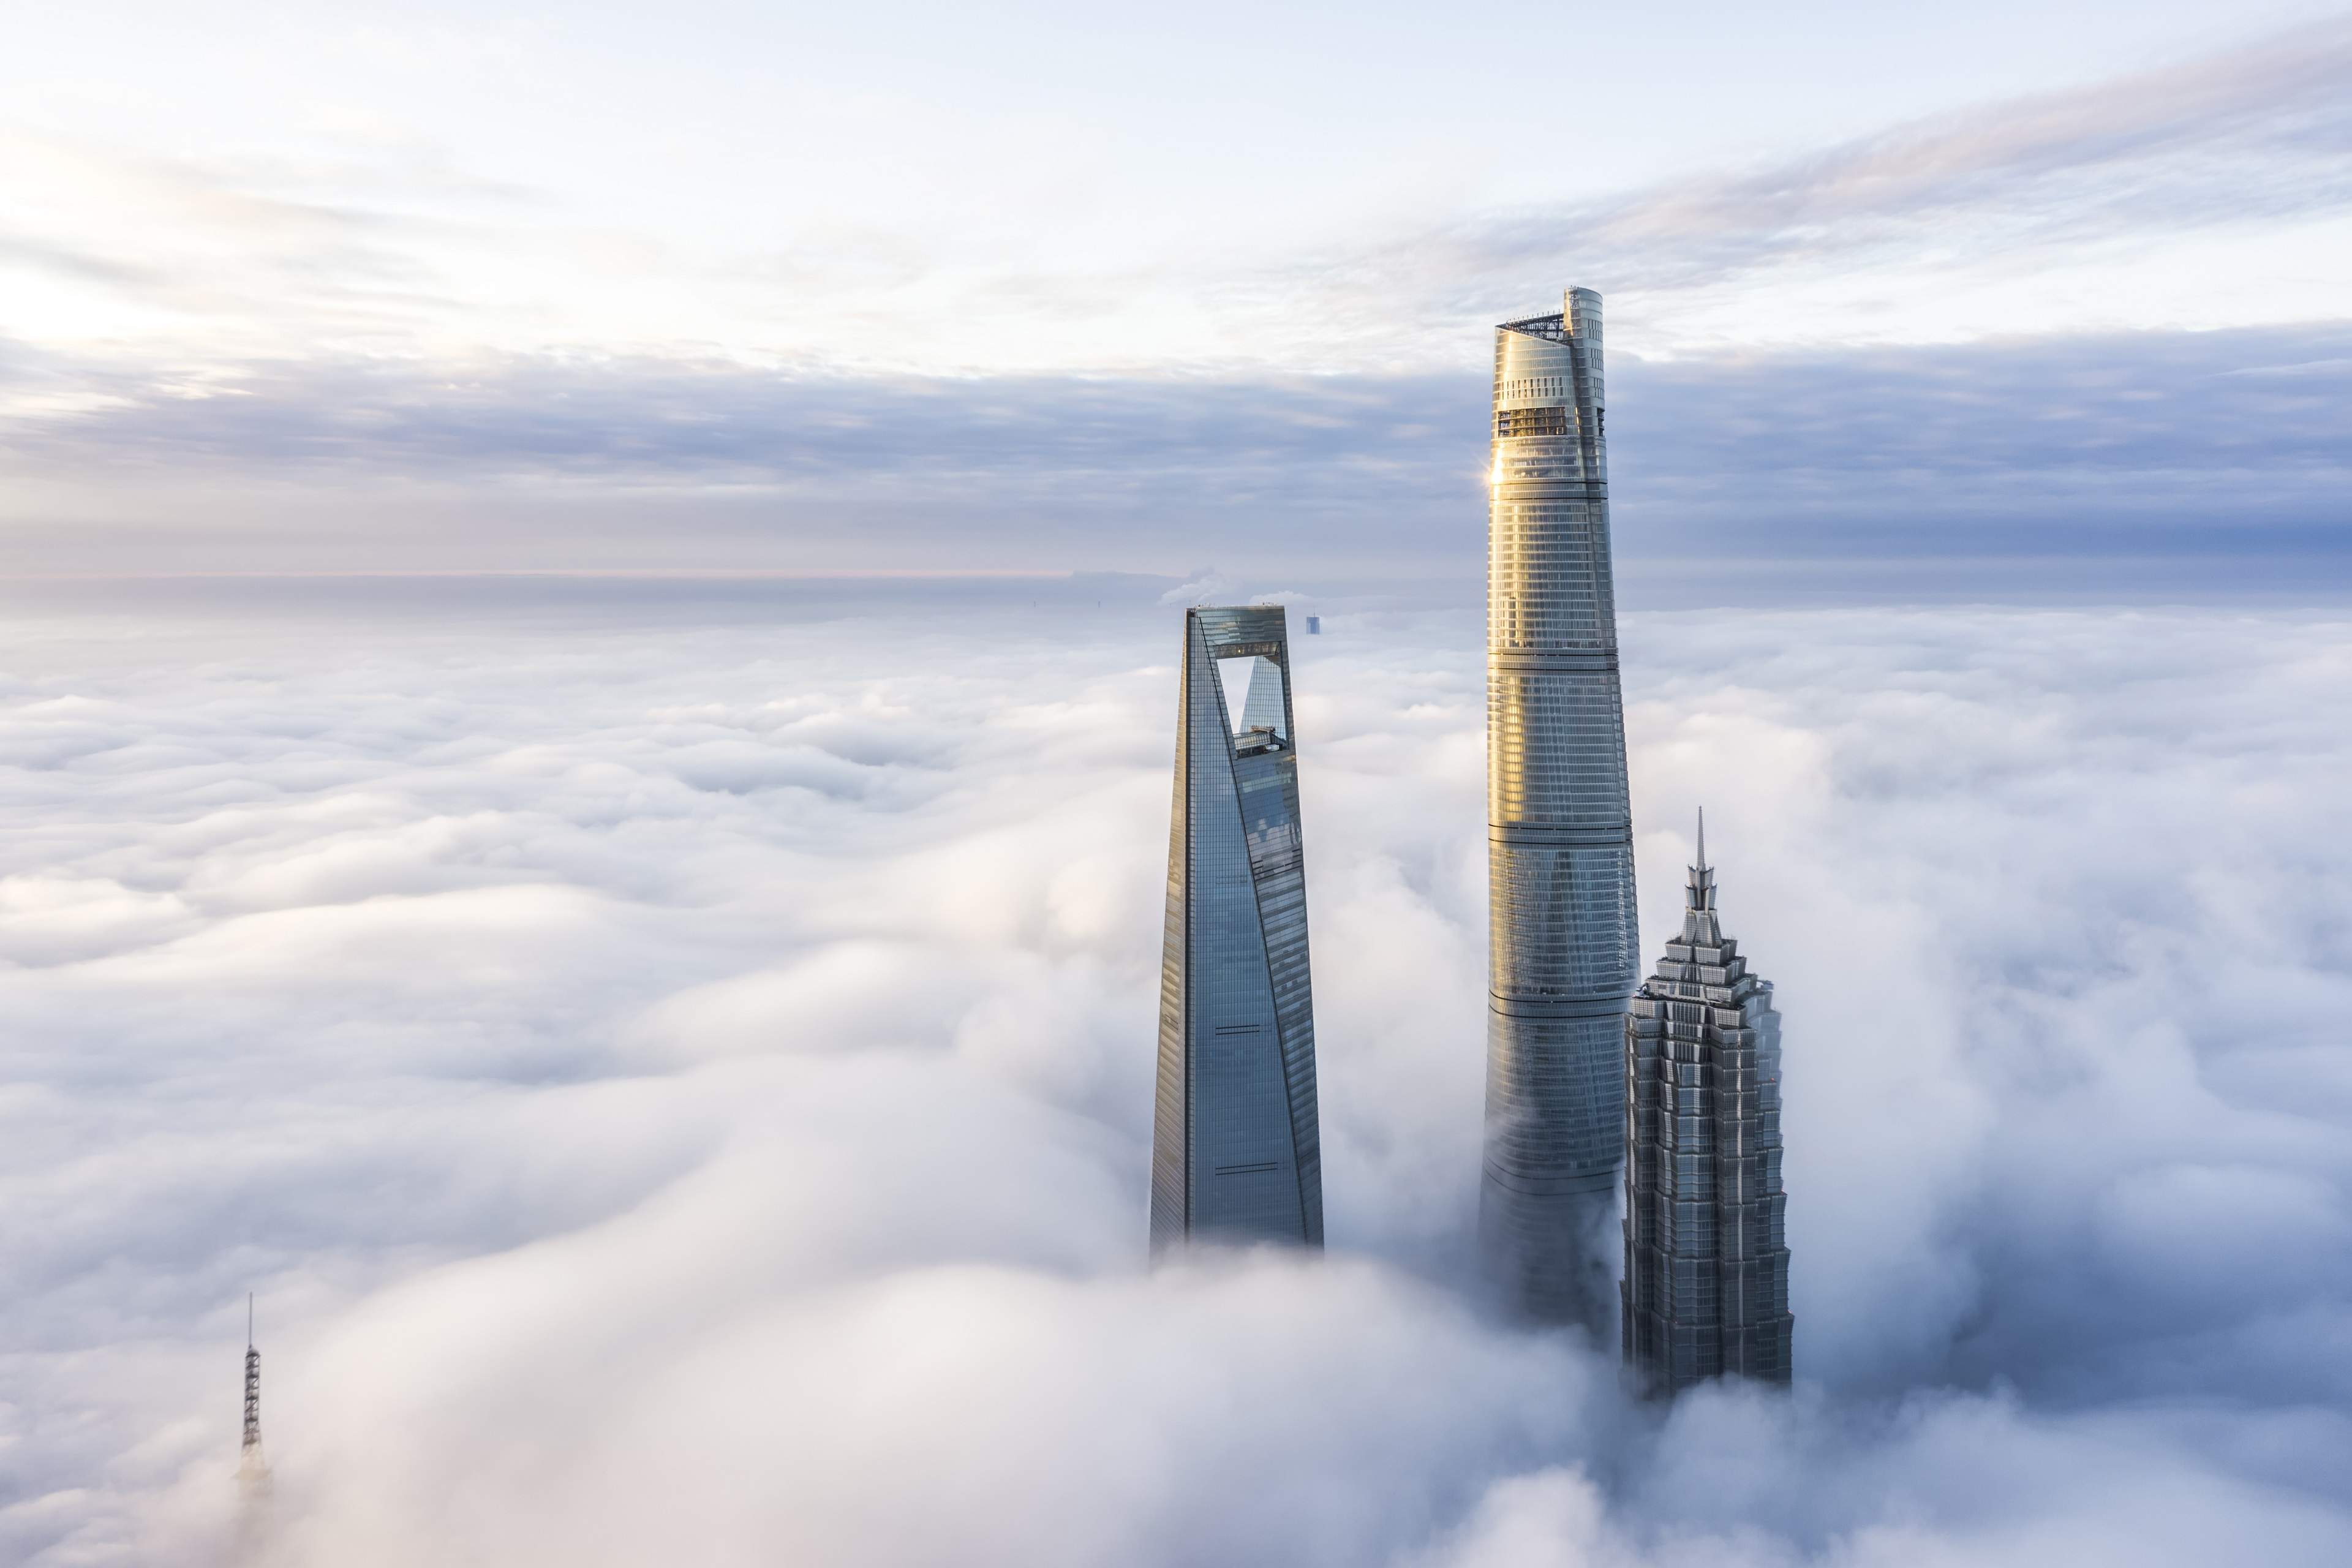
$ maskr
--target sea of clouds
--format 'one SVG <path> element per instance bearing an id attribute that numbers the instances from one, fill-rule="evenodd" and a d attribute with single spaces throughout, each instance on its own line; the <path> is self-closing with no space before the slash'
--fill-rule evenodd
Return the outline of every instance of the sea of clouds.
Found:
<path id="1" fill-rule="evenodd" d="M 19 608 L 0 647 L 0 1560 L 42 1564 L 1095 1564 L 2341 1563 L 2352 1552 L 2352 620 L 2219 610 L 1698 610 L 1629 615 L 1623 636 L 1646 951 L 1674 924 L 1694 807 L 1706 805 L 1727 919 L 1787 1015 L 1787 1176 L 1799 1382 L 1790 1394 L 1716 1387 L 1665 1407 L 1625 1399 L 1608 1347 L 1500 1322 L 1464 1286 L 1480 1131 L 1485 924 L 1480 626 L 1475 612 L 1324 605 L 1326 636 L 1295 638 L 1331 1249 L 1144 1267 L 1146 1176 L 1178 626 L 1172 608 L 1005 590 L 961 596 L 512 607 Z M 233 1479 L 246 1291 L 257 1292 L 272 1493 L 244 1506 Z"/>

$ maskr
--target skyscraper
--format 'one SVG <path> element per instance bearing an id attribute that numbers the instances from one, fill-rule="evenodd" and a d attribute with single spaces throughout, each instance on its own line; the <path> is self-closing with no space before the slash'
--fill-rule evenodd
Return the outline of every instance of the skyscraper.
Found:
<path id="1" fill-rule="evenodd" d="M 1706 866 L 1701 816 L 1696 864 L 1689 871 L 1683 931 L 1632 1001 L 1624 1032 L 1625 1196 L 1622 1342 L 1625 1357 L 1657 1392 L 1672 1393 L 1719 1373 L 1786 1384 L 1791 1377 L 1792 1318 L 1788 1310 L 1788 1267 L 1780 1166 L 1780 1033 L 1770 984 L 1756 977 L 1719 926 L 1712 870 Z"/>
<path id="2" fill-rule="evenodd" d="M 1312 1009 L 1286 610 L 1259 606 L 1189 609 L 1185 620 L 1163 961 L 1152 1172 L 1151 1238 L 1155 1251 L 1192 1238 L 1322 1244 L 1323 1227 Z"/>
<path id="3" fill-rule="evenodd" d="M 1561 312 L 1496 327 L 1490 487 L 1487 682 L 1491 998 L 1481 1232 L 1486 1256 L 1509 1301 L 1538 1320 L 1581 1322 L 1601 1334 L 1613 1313 L 1614 1191 L 1622 1146 L 1619 1081 L 1624 1008 L 1639 966 L 1630 816 L 1610 551 L 1600 296 L 1570 289 Z"/>

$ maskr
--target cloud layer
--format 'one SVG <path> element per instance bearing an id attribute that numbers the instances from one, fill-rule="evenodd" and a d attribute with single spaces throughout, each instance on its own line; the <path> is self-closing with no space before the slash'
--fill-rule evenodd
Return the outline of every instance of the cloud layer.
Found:
<path id="1" fill-rule="evenodd" d="M 727 367 L 519 360 L 483 367 L 463 382 L 406 369 L 282 365 L 228 395 L 154 396 L 122 380 L 105 406 L 22 419 L 11 456 L 28 479 L 9 507 L 23 568 L 69 571 L 413 570 L 772 566 L 1098 569 L 1176 573 L 1206 557 L 1325 582 L 1477 574 L 1486 387 L 1474 377 L 886 380 L 779 375 Z M 2196 561 L 2171 573 L 2183 589 L 2280 573 L 2344 581 L 2348 566 L 2342 409 L 2352 394 L 2352 329 L 2310 325 L 1659 360 L 1613 338 L 1611 392 L 1620 555 L 1630 563 L 1780 562 L 1800 578 L 1831 578 L 1858 560 L 1932 562 L 1980 581 L 2002 561 Z M 40 359 L 26 356 L 15 377 L 37 385 Z M 2010 586 L 2049 571 L 2011 568 Z"/>
<path id="2" fill-rule="evenodd" d="M 0 986 L 12 1024 L 6 1110 L 8 1556 L 41 1563 L 210 1563 L 231 1539 L 239 1296 L 260 1290 L 275 1490 L 262 1561 L 740 1562 L 1879 1563 L 2338 1561 L 2352 1540 L 2352 1137 L 2339 1026 L 2352 991 L 2340 708 L 2352 629 L 2321 619 L 1993 611 L 1671 614 L 1633 617 L 1626 649 L 1648 946 L 1668 925 L 1692 806 L 1717 818 L 1726 913 L 1790 1016 L 1789 1179 L 1801 1385 L 1791 1399 L 1714 1391 L 1664 1411 L 1624 1405 L 1604 1355 L 1494 1322 L 1459 1289 L 1477 1139 L 1483 912 L 1476 621 L 1332 605 L 1299 669 L 1333 1255 L 1145 1272 L 1140 1255 L 1172 638 L 1164 610 L 1029 605 L 1014 590 L 979 602 L 768 616 L 715 601 L 577 613 L 518 600 L 497 630 L 383 614 L 20 617 L 0 685 Z"/>

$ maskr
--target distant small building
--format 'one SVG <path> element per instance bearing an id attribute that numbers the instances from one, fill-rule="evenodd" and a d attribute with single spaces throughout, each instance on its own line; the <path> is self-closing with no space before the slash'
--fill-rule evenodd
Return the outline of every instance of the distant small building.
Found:
<path id="1" fill-rule="evenodd" d="M 1623 1355 L 1656 1393 L 1671 1394 L 1710 1377 L 1727 1374 L 1782 1384 L 1791 1381 L 1792 1317 L 1788 1309 L 1789 1251 L 1785 1242 L 1780 1130 L 1780 1030 L 1770 984 L 1757 977 L 1719 926 L 1712 869 L 1706 863 L 1702 816 L 1696 866 L 1689 868 L 1684 928 L 1632 1000 L 1625 1027 L 1625 1204 L 1622 1327 Z"/>
<path id="2" fill-rule="evenodd" d="M 1310 635 L 1320 635 L 1320 619 L 1318 615 L 1309 615 L 1305 617 L 1307 632 Z"/>

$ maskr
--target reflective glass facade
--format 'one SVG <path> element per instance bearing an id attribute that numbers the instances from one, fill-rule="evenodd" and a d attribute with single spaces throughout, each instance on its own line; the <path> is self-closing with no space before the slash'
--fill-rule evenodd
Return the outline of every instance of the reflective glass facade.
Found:
<path id="1" fill-rule="evenodd" d="M 1600 296 L 1570 289 L 1560 314 L 1505 323 L 1496 328 L 1490 482 L 1487 720 L 1490 845 L 1490 993 L 1486 1137 L 1481 1212 L 1484 1250 L 1508 1300 L 1538 1320 L 1581 1322 L 1601 1332 L 1613 1314 L 1614 1190 L 1623 1151 L 1619 1079 L 1624 1011 L 1639 966 L 1630 816 L 1611 563 Z"/>
<path id="2" fill-rule="evenodd" d="M 1733 1374 L 1785 1384 L 1791 1377 L 1791 1335 L 1780 1163 L 1780 1031 L 1770 984 L 1756 977 L 1719 926 L 1713 874 L 1705 862 L 1703 825 L 1697 865 L 1689 871 L 1684 929 L 1632 1002 L 1624 1030 L 1623 1071 L 1626 1144 L 1622 1342 L 1625 1356 L 1656 1392 L 1672 1393 L 1711 1376 Z"/>
<path id="3" fill-rule="evenodd" d="M 1279 1241 L 1320 1247 L 1323 1237 L 1318 1113 L 1303 862 L 1285 609 L 1280 606 L 1190 609 L 1186 615 L 1166 911 L 1153 1148 L 1151 1238 L 1155 1251 L 1196 1237 L 1231 1242 Z"/>

